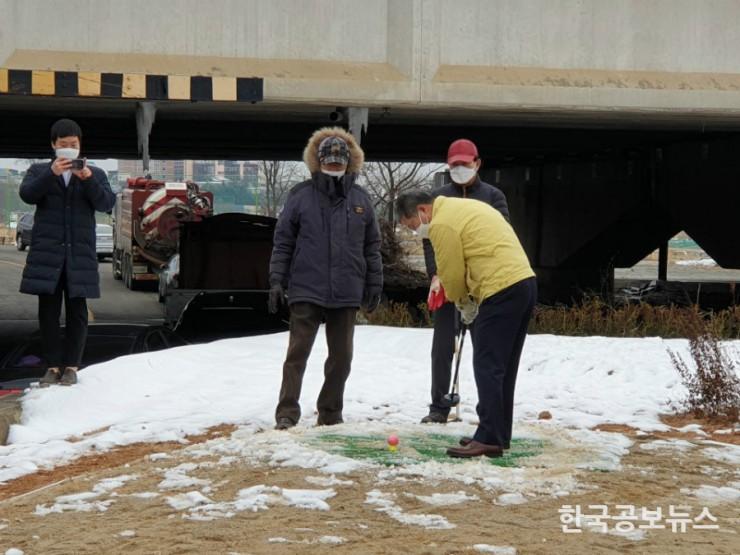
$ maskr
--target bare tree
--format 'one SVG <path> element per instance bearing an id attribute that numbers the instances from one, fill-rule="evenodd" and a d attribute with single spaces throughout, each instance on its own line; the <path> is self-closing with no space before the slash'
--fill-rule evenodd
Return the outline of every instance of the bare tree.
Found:
<path id="1" fill-rule="evenodd" d="M 264 160 L 258 162 L 259 170 L 264 180 L 266 191 L 266 200 L 264 210 L 266 216 L 276 217 L 284 203 L 290 188 L 297 182 L 305 178 L 304 165 L 297 162 Z"/>
<path id="2" fill-rule="evenodd" d="M 444 165 L 434 164 L 394 162 L 371 162 L 364 165 L 362 172 L 364 179 L 364 185 L 375 201 L 376 209 L 389 221 L 395 221 L 395 200 L 403 193 L 415 189 L 427 189 L 431 187 L 433 174 L 443 169 Z"/>

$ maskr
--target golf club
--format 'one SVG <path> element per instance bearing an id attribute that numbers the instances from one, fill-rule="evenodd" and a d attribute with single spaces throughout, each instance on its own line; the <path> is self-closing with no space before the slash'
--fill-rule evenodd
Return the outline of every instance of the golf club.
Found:
<path id="1" fill-rule="evenodd" d="M 458 383 L 459 371 L 462 353 L 462 349 L 467 328 L 466 324 L 461 324 L 461 333 L 456 355 L 455 373 L 452 382 L 452 391 L 442 397 L 441 404 L 449 408 L 458 406 L 460 402 L 460 396 L 455 384 Z"/>

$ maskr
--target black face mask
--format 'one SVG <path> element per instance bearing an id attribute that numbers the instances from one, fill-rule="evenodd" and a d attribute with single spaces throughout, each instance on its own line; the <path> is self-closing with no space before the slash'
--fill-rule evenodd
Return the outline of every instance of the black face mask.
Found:
<path id="1" fill-rule="evenodd" d="M 332 177 L 331 179 L 333 183 L 334 187 L 334 195 L 337 197 L 345 198 L 345 192 L 342 180 L 342 177 Z"/>

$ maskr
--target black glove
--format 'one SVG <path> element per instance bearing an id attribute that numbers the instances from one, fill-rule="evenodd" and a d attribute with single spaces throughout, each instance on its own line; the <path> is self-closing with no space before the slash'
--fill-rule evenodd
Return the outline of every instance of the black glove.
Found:
<path id="1" fill-rule="evenodd" d="M 285 303 L 285 292 L 281 284 L 273 284 L 270 289 L 269 293 L 268 306 L 268 311 L 272 314 L 276 314 L 281 306 Z"/>
<path id="2" fill-rule="evenodd" d="M 378 306 L 380 302 L 382 289 L 371 288 L 366 290 L 364 296 L 363 300 L 363 304 L 367 313 L 372 313 Z"/>

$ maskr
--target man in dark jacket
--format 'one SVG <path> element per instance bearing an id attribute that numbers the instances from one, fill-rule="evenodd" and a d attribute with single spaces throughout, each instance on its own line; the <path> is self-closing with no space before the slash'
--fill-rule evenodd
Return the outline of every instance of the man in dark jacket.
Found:
<path id="1" fill-rule="evenodd" d="M 290 309 L 290 333 L 279 401 L 276 410 L 276 429 L 287 429 L 296 425 L 301 415 L 299 401 L 304 371 L 320 324 L 325 319 L 328 354 L 324 369 L 325 379 L 317 403 L 319 425 L 331 425 L 343 422 L 342 412 L 344 387 L 350 372 L 353 349 L 353 335 L 356 312 L 363 303 L 369 312 L 377 308 L 382 290 L 382 270 L 379 229 L 370 197 L 355 182 L 364 160 L 364 154 L 352 135 L 340 128 L 323 128 L 313 134 L 304 151 L 304 159 L 312 178 L 297 185 L 291 191 L 277 223 L 270 266 L 270 311 L 275 313 L 286 299 Z"/>
<path id="2" fill-rule="evenodd" d="M 481 163 L 476 145 L 472 141 L 465 139 L 458 139 L 449 145 L 447 160 L 452 182 L 434 191 L 433 196 L 469 198 L 484 202 L 494 207 L 509 221 L 509 213 L 505 195 L 497 188 L 480 180 L 478 173 Z M 429 414 L 422 419 L 422 423 L 446 423 L 450 409 L 443 404 L 442 399 L 449 390 L 451 378 L 451 366 L 455 349 L 455 338 L 459 328 L 459 318 L 453 302 L 446 302 L 434 312 L 434 328 L 432 350 L 432 371 L 431 402 Z M 438 292 L 440 287 L 432 245 L 428 238 L 423 238 L 423 245 L 427 272 L 431 280 L 430 294 Z"/>
<path id="3" fill-rule="evenodd" d="M 115 198 L 104 171 L 95 167 L 88 167 L 79 157 L 82 133 L 77 123 L 68 119 L 61 119 L 53 124 L 51 131 L 51 145 L 55 152 L 55 158 L 49 163 L 33 164 L 28 170 L 20 186 L 20 195 L 23 201 L 36 206 L 30 251 L 27 257 L 20 289 L 22 293 L 39 295 L 39 323 L 48 370 L 41 380 L 42 385 L 58 384 L 71 385 L 77 382 L 76 373 L 79 366 L 87 337 L 87 311 L 86 298 L 96 298 L 100 296 L 96 243 L 96 228 L 95 211 L 108 212 L 114 207 Z M 62 299 L 65 305 L 66 332 L 63 349 L 60 333 L 60 319 Z"/>

